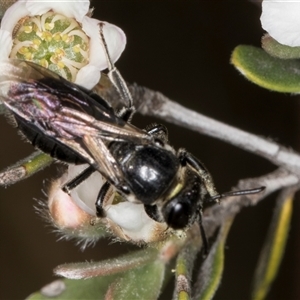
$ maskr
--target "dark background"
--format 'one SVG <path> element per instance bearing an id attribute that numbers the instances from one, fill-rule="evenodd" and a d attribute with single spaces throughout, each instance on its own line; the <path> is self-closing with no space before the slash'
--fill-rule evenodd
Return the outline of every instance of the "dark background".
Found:
<path id="1" fill-rule="evenodd" d="M 188 107 L 229 124 L 268 138 L 295 149 L 299 148 L 299 125 L 297 117 L 299 113 L 299 101 L 297 97 L 267 91 L 245 80 L 229 63 L 230 54 L 238 44 L 247 44 L 259 46 L 263 32 L 260 26 L 260 4 L 240 0 L 232 1 L 108 1 L 94 1 L 95 11 L 94 17 L 113 23 L 121 27 L 127 35 L 128 45 L 117 65 L 125 79 L 162 92 L 172 99 Z M 51 231 L 34 211 L 35 199 L 45 199 L 42 191 L 44 179 L 53 177 L 58 166 L 53 166 L 27 180 L 5 189 L 0 189 L 0 299 L 21 299 L 53 280 L 52 269 L 60 263 L 90 260 L 101 260 L 131 249 L 130 245 L 111 244 L 106 240 L 101 241 L 94 247 L 83 252 L 71 242 L 57 241 L 57 236 Z M 274 208 L 275 197 L 269 197 L 256 207 L 244 209 L 237 217 L 233 225 L 227 242 L 225 270 L 221 286 L 216 295 L 216 299 L 245 299 L 250 298 L 251 283 L 256 261 Z M 171 143 L 177 148 L 184 147 L 204 161 L 215 179 L 216 186 L 220 192 L 230 190 L 241 178 L 258 176 L 275 169 L 270 163 L 256 156 L 219 141 L 172 125 L 168 125 Z M 295 209 L 286 252 L 278 277 L 268 299 L 299 299 L 300 246 L 298 240 L 300 223 L 299 218 L 299 204 L 295 200 Z M 32 152 L 32 147 L 22 142 L 16 131 L 1 117 L 0 168 L 4 168 Z M 142 127 L 154 120 L 137 115 L 132 122 Z"/>

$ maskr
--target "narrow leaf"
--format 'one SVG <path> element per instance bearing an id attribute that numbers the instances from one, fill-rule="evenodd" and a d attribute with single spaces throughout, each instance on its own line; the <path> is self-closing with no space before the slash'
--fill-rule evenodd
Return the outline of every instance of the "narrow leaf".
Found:
<path id="1" fill-rule="evenodd" d="M 91 277 L 110 275 L 126 271 L 146 264 L 156 259 L 158 255 L 158 250 L 153 248 L 149 248 L 129 253 L 118 258 L 110 259 L 98 262 L 84 262 L 67 264 L 61 265 L 55 268 L 54 271 L 55 274 L 66 278 L 73 279 L 80 279 L 93 278 Z"/>
<path id="2" fill-rule="evenodd" d="M 271 56 L 262 49 L 252 46 L 240 45 L 234 49 L 231 58 L 231 62 L 247 79 L 260 86 L 277 92 L 300 93 L 300 60 L 293 59 L 287 60 L 276 58 Z"/>
<path id="3" fill-rule="evenodd" d="M 128 300 L 151 299 L 156 300 L 161 292 L 162 283 L 164 278 L 165 266 L 163 262 L 159 260 L 156 261 L 141 267 L 133 269 L 127 272 L 122 276 L 119 276 L 109 288 L 104 299 L 109 300 Z"/>
<path id="4" fill-rule="evenodd" d="M 107 290 L 112 283 L 115 279 L 116 275 L 112 276 L 99 277 L 85 280 L 68 280 L 70 279 L 57 280 L 43 287 L 40 291 L 33 294 L 29 296 L 26 300 L 39 300 L 54 299 L 69 300 L 96 299 L 104 299 L 104 295 L 106 294 Z"/>
<path id="5" fill-rule="evenodd" d="M 268 53 L 272 56 L 277 57 L 283 59 L 299 59 L 300 57 L 300 47 L 292 47 L 281 44 L 274 39 L 268 34 L 267 34 L 263 36 L 262 41 L 262 48 Z"/>
<path id="6" fill-rule="evenodd" d="M 272 283 L 276 277 L 283 255 L 285 248 L 290 224 L 292 212 L 293 197 L 295 191 L 290 189 L 286 189 L 279 195 L 273 217 L 266 240 L 259 259 L 255 275 L 252 299 L 256 300 L 265 299 L 266 296 L 270 288 Z"/>
<path id="7" fill-rule="evenodd" d="M 173 299 L 184 300 L 191 299 L 191 281 L 194 264 L 200 249 L 201 244 L 199 238 L 194 237 L 194 238 L 189 240 L 189 241 L 180 252 L 178 256 L 176 261 L 175 284 Z M 198 236 L 200 236 L 200 232 L 199 234 Z"/>
<path id="8" fill-rule="evenodd" d="M 234 218 L 227 220 L 221 227 L 218 233 L 216 240 L 211 248 L 208 256 L 203 263 L 196 282 L 195 289 L 195 295 L 192 299 L 196 299 L 207 300 L 212 299 L 220 283 L 222 277 L 224 266 L 224 252 L 225 242 L 231 225 Z"/>
<path id="9" fill-rule="evenodd" d="M 115 259 L 111 259 L 98 263 L 85 263 L 71 264 L 59 266 L 56 273 L 70 272 L 75 279 L 81 277 L 86 279 L 75 280 L 67 279 L 57 280 L 42 288 L 40 291 L 29 296 L 26 300 L 60 299 L 157 299 L 158 295 L 160 294 L 165 270 L 165 263 L 158 259 L 158 250 L 154 249 L 147 249 L 134 252 Z M 72 266 L 79 272 L 80 276 L 74 276 Z M 70 270 L 67 269 L 70 265 Z M 94 278 L 87 278 L 92 276 Z"/>
<path id="10" fill-rule="evenodd" d="M 46 154 L 40 151 L 36 151 L 29 156 L 21 160 L 0 173 L 0 186 L 5 186 L 13 184 L 26 178 L 33 175 L 39 171 L 50 165 L 53 161 L 53 158 Z"/>

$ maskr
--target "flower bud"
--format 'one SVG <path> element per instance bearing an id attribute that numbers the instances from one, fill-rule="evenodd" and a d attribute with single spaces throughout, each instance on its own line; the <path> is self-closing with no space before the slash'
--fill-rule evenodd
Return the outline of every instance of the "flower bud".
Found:
<path id="1" fill-rule="evenodd" d="M 84 249 L 89 244 L 96 242 L 98 239 L 107 235 L 104 219 L 94 223 L 95 216 L 87 212 L 78 205 L 71 196 L 64 192 L 61 188 L 69 179 L 66 173 L 62 177 L 52 182 L 48 194 L 48 219 L 50 222 L 64 238 L 69 239 L 75 238 L 82 244 Z"/>
<path id="2" fill-rule="evenodd" d="M 107 234 L 111 234 L 114 238 L 131 242 L 135 244 L 141 244 L 162 241 L 172 233 L 172 229 L 168 228 L 166 223 L 159 223 L 150 218 L 147 214 L 142 203 L 132 203 L 118 193 L 115 188 L 111 185 L 103 201 L 103 207 L 105 215 L 103 218 L 96 218 L 96 208 L 95 203 L 100 189 L 105 182 L 105 178 L 98 172 L 94 172 L 89 178 L 70 191 L 69 195 L 62 190 L 63 186 L 85 169 L 88 165 L 70 166 L 65 174 L 60 178 L 52 183 L 49 193 L 49 198 L 48 202 L 50 218 L 57 229 L 62 233 L 71 238 L 87 239 L 88 244 Z"/>

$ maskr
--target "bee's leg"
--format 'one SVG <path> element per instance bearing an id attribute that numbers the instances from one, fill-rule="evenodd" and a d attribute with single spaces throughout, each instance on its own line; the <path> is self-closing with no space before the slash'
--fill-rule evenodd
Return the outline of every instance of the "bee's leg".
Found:
<path id="1" fill-rule="evenodd" d="M 237 191 L 232 191 L 220 194 L 216 190 L 212 177 L 204 165 L 194 156 L 190 153 L 183 149 L 179 149 L 178 154 L 177 154 L 180 161 L 183 166 L 187 164 L 196 170 L 201 178 L 209 196 L 209 198 L 204 201 L 204 204 L 220 202 L 220 199 L 232 196 L 237 196 L 253 194 L 259 193 L 265 189 L 264 186 L 256 188 Z"/>
<path id="2" fill-rule="evenodd" d="M 203 163 L 199 161 L 199 159 L 195 157 L 195 156 L 188 152 L 184 149 L 179 149 L 178 154 L 177 154 L 180 161 L 183 166 L 187 165 L 187 164 L 196 170 L 201 178 L 209 196 L 213 197 L 219 194 L 216 190 L 212 177 L 209 172 L 206 168 Z"/>
<path id="3" fill-rule="evenodd" d="M 160 139 L 164 142 L 167 143 L 168 141 L 168 131 L 166 127 L 164 125 L 160 124 L 150 124 L 145 128 L 147 132 L 151 135 Z"/>
<path id="4" fill-rule="evenodd" d="M 89 166 L 74 178 L 63 186 L 62 189 L 65 192 L 69 194 L 71 190 L 78 186 L 80 184 L 89 177 L 92 173 L 96 171 L 92 166 Z M 98 194 L 97 199 L 95 204 L 97 217 L 104 217 L 106 216 L 105 212 L 103 208 L 103 204 L 108 191 L 111 185 L 107 180 L 102 186 Z"/>
<path id="5" fill-rule="evenodd" d="M 93 173 L 96 171 L 94 167 L 90 166 L 89 166 L 80 173 L 74 178 L 65 184 L 62 188 L 63 191 L 69 194 L 71 190 L 78 186 L 80 184 L 88 178 Z"/>
<path id="6" fill-rule="evenodd" d="M 145 203 L 144 208 L 144 209 L 148 216 L 152 219 L 157 222 L 161 222 L 160 223 L 164 222 L 164 220 L 162 220 L 159 214 L 158 209 L 156 205 L 146 205 Z"/>
<path id="7" fill-rule="evenodd" d="M 103 204 L 106 196 L 111 186 L 111 185 L 107 180 L 102 186 L 98 194 L 97 199 L 95 204 L 96 208 L 96 212 L 98 218 L 107 216 L 106 215 L 105 210 L 104 212 Z"/>
<path id="8" fill-rule="evenodd" d="M 93 136 L 86 135 L 81 139 L 86 146 L 93 159 L 94 159 L 93 168 L 100 172 L 117 190 L 127 195 L 131 192 L 124 178 L 122 169 L 121 169 L 120 165 L 105 144 L 101 138 L 97 138 Z"/>
<path id="9" fill-rule="evenodd" d="M 212 197 L 218 194 L 215 188 L 212 177 L 204 165 L 194 156 L 185 150 L 183 149 L 179 149 L 178 154 L 177 154 L 182 166 L 185 167 L 189 166 L 196 170 L 200 177 L 202 181 L 205 188 L 205 193 L 208 193 L 209 196 Z M 202 210 L 203 202 L 205 202 L 205 199 L 201 199 L 198 204 L 198 223 L 203 243 L 204 254 L 207 255 L 208 251 L 208 242 L 203 224 L 202 217 Z"/>
<path id="10" fill-rule="evenodd" d="M 131 119 L 135 110 L 133 105 L 133 101 L 132 96 L 125 81 L 118 70 L 115 66 L 111 59 L 108 49 L 108 47 L 104 36 L 103 29 L 105 25 L 105 24 L 101 22 L 99 23 L 100 33 L 100 37 L 102 41 L 103 46 L 107 61 L 108 67 L 109 73 L 108 71 L 108 76 L 114 86 L 118 92 L 122 100 L 126 103 L 127 103 L 127 106 L 118 113 L 118 116 L 122 118 L 126 121 L 129 122 Z"/>

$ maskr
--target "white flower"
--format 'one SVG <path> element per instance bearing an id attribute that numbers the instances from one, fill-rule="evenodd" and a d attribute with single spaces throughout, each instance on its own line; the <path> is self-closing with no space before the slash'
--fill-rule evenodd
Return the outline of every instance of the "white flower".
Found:
<path id="1" fill-rule="evenodd" d="M 115 188 L 111 186 L 111 190 L 108 193 L 103 202 L 103 208 L 107 217 L 101 218 L 96 218 L 96 208 L 95 204 L 99 191 L 105 180 L 100 173 L 96 172 L 71 191 L 69 196 L 60 189 L 67 182 L 68 182 L 85 169 L 89 165 L 69 165 L 67 172 L 60 178 L 53 182 L 50 189 L 48 199 L 49 212 L 52 221 L 59 231 L 69 235 L 71 231 L 73 236 L 83 239 L 87 239 L 87 243 L 97 240 L 97 228 L 94 226 L 99 224 L 106 226 L 107 232 L 120 239 L 139 244 L 155 242 L 164 240 L 174 232 L 168 227 L 166 223 L 157 223 L 146 214 L 143 203 L 133 203 L 128 201 L 116 192 Z M 96 219 L 96 222 L 91 221 Z M 102 231 L 100 233 L 102 237 Z"/>
<path id="2" fill-rule="evenodd" d="M 61 0 L 19 0 L 8 9 L 2 19 L 0 33 L 0 56 L 2 60 L 9 57 L 15 57 L 36 62 L 56 72 L 66 78 L 89 89 L 93 88 L 98 82 L 100 78 L 100 71 L 107 68 L 107 62 L 99 34 L 99 20 L 88 17 L 90 1 L 86 0 L 75 0 L 71 1 Z M 115 62 L 124 50 L 126 42 L 126 37 L 124 33 L 121 29 L 114 25 L 100 21 L 104 24 L 103 30 L 111 58 Z"/>
<path id="3" fill-rule="evenodd" d="M 267 31 L 269 35 L 282 44 L 294 47 L 295 46 L 300 46 L 300 0 L 296 0 L 292 1 L 288 0 L 264 0 L 262 4 L 262 10 L 261 21 L 263 29 Z"/>

